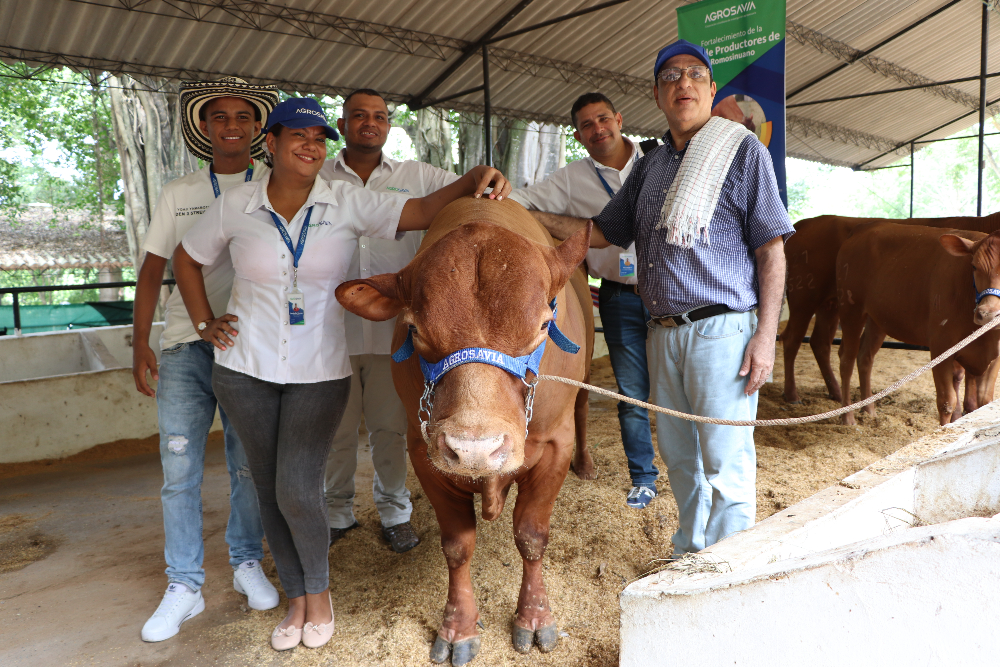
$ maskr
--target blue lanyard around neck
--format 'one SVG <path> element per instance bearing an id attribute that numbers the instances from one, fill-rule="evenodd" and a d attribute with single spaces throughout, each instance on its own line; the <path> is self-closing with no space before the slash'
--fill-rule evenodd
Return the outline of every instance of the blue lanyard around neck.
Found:
<path id="1" fill-rule="evenodd" d="M 209 165 L 210 176 L 215 198 L 219 197 L 221 193 L 220 187 L 212 165 Z M 252 161 L 246 172 L 245 182 L 249 182 L 252 180 L 253 172 L 253 164 Z"/>
<path id="2" fill-rule="evenodd" d="M 293 266 L 295 271 L 295 275 L 293 279 L 293 284 L 297 286 L 297 272 L 298 264 L 303 252 L 313 208 L 311 205 L 307 212 L 299 237 L 297 246 L 293 248 L 291 239 L 287 230 L 273 211 L 269 212 L 285 244 L 293 256 Z"/>
<path id="3" fill-rule="evenodd" d="M 614 198 L 615 193 L 605 179 L 598 168 L 595 164 L 595 170 L 598 177 L 611 198 Z"/>

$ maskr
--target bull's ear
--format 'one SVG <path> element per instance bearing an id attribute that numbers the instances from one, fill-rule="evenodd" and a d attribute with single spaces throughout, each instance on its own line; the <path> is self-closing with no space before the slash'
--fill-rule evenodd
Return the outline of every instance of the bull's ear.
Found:
<path id="1" fill-rule="evenodd" d="M 585 258 L 589 247 L 593 222 L 588 220 L 586 226 L 574 233 L 553 250 L 548 261 L 551 278 L 549 298 L 554 298 L 562 288 L 575 270 Z"/>
<path id="2" fill-rule="evenodd" d="M 371 321 L 383 321 L 396 317 L 404 305 L 399 286 L 399 274 L 395 273 L 378 274 L 368 279 L 359 279 L 347 281 L 339 285 L 335 291 L 336 298 L 348 311 Z"/>
<path id="3" fill-rule="evenodd" d="M 971 255 L 975 242 L 969 240 L 952 234 L 945 234 L 940 237 L 939 241 L 942 247 L 950 254 L 954 256 L 963 257 Z"/>

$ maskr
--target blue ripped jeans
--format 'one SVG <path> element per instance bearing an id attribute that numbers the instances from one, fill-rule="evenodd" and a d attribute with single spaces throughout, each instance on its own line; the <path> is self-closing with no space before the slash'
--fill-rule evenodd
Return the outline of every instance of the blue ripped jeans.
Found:
<path id="1" fill-rule="evenodd" d="M 208 342 L 196 341 L 173 346 L 161 352 L 157 397 L 161 460 L 164 476 L 161 498 L 164 518 L 166 572 L 169 582 L 181 582 L 196 591 L 205 583 L 201 486 L 203 477 L 207 436 L 214 418 L 217 402 L 212 388 L 213 348 Z M 243 446 L 220 405 L 220 415 L 224 430 L 226 459 L 230 480 L 230 513 L 225 537 L 229 547 L 230 563 L 233 568 L 248 560 L 263 558 L 262 540 L 264 536 L 256 494 Z"/>

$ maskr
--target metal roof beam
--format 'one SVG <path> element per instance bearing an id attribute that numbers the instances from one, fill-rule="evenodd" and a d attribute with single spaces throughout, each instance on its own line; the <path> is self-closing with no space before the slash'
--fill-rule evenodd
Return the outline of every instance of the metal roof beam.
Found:
<path id="1" fill-rule="evenodd" d="M 787 95 L 786 100 L 791 98 L 799 94 L 845 68 L 855 61 L 859 58 L 869 55 L 876 50 L 905 34 L 954 5 L 962 1 L 960 0 L 951 0 L 949 2 L 913 23 L 885 39 L 867 50 L 861 51 L 857 51 L 857 55 L 851 60 L 840 65 L 809 82 Z M 793 22 L 789 21 L 789 26 L 802 27 Z"/>
<path id="2" fill-rule="evenodd" d="M 792 115 L 787 115 L 786 120 L 786 127 L 789 133 L 798 138 L 802 139 L 814 136 L 840 143 L 848 144 L 871 150 L 880 150 L 888 152 L 899 151 L 900 145 L 896 140 L 876 135 L 865 133 L 841 126 Z"/>
<path id="3" fill-rule="evenodd" d="M 918 86 L 930 93 L 964 107 L 978 109 L 979 105 L 978 97 L 923 76 L 892 62 L 875 56 L 867 55 L 845 43 L 834 39 L 799 24 L 789 21 L 787 25 L 787 33 L 795 38 L 800 43 L 814 47 L 818 51 L 828 53 L 848 63 L 859 62 L 872 72 L 911 86 Z M 991 113 L 998 113 L 995 108 Z"/>
<path id="4" fill-rule="evenodd" d="M 516 36 L 542 28 L 546 27 L 597 11 L 627 2 L 629 0 L 612 0 L 591 7 L 566 14 L 504 34 L 494 37 L 486 43 L 491 44 Z"/>
<path id="5" fill-rule="evenodd" d="M 891 89 L 868 92 L 830 98 L 786 105 L 786 109 L 790 109 L 861 98 L 908 91 L 917 90 L 940 85 L 947 85 L 972 81 L 979 81 L 981 76 L 971 76 L 962 78 L 928 84 L 924 84 Z M 985 75 L 987 79 L 1000 76 L 1000 72 Z"/>
<path id="6" fill-rule="evenodd" d="M 514 18 L 531 4 L 534 0 L 522 0 L 503 17 L 489 28 L 486 32 L 477 42 L 467 45 L 457 59 L 429 85 L 422 91 L 416 95 L 412 96 L 411 100 L 407 102 L 407 106 L 412 109 L 420 109 L 427 105 L 427 97 L 466 62 L 470 58 L 482 50 L 483 46 Z"/>

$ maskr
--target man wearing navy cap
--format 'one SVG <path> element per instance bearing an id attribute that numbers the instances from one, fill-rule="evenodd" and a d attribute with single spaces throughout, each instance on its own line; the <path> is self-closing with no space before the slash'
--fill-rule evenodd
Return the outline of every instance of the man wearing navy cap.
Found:
<path id="1" fill-rule="evenodd" d="M 779 195 L 770 155 L 756 137 L 742 125 L 710 114 L 716 91 L 710 60 L 704 48 L 681 39 L 660 50 L 655 62 L 653 95 L 669 126 L 663 145 L 647 153 L 609 204 L 594 218 L 593 247 L 636 243 L 639 290 L 651 318 L 647 347 L 652 403 L 686 413 L 733 420 L 755 420 L 759 389 L 773 369 L 776 333 L 785 277 L 783 243 L 794 231 Z M 699 551 L 755 523 L 755 480 L 756 460 L 751 428 L 696 423 L 656 413 L 658 445 L 679 511 L 679 528 L 672 538 L 675 556 Z M 535 214 L 556 238 L 566 238 L 587 221 L 548 214 Z"/>

